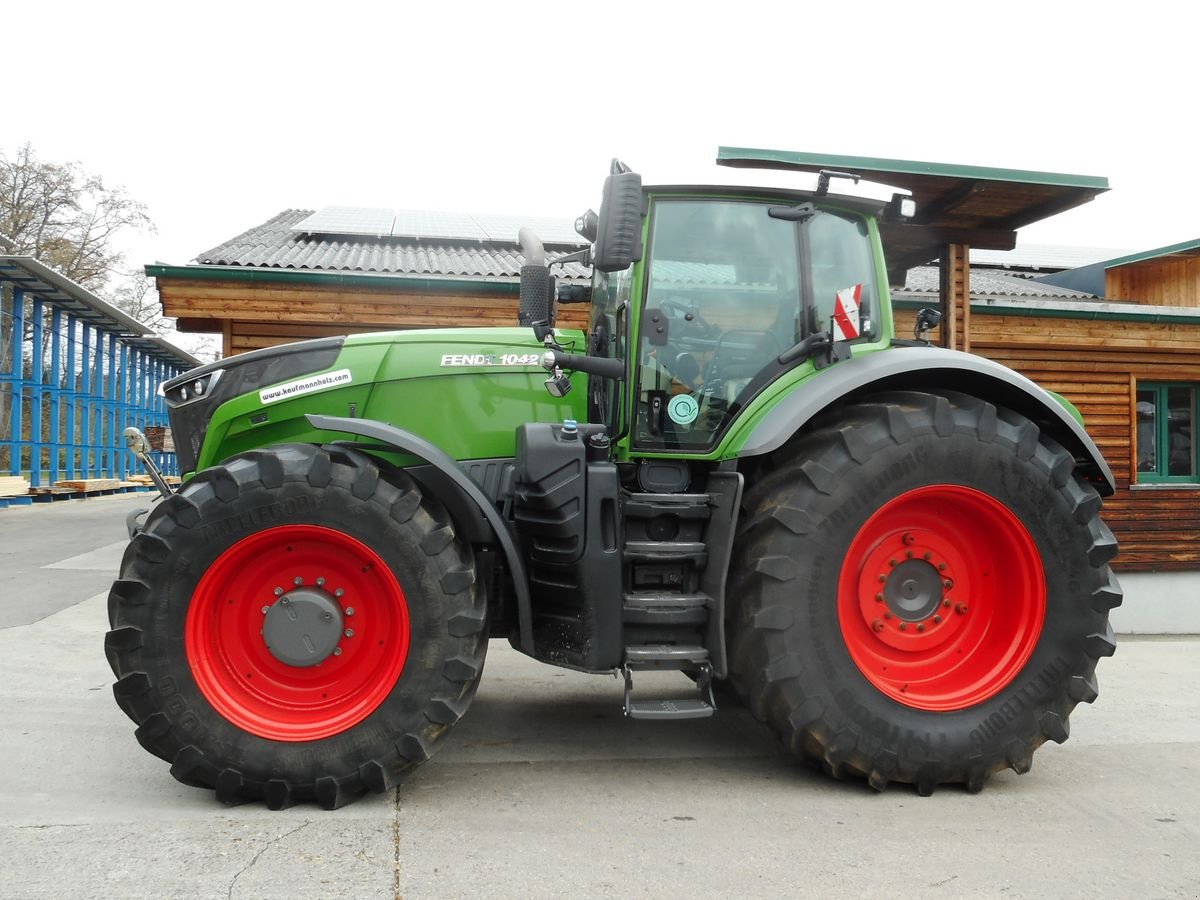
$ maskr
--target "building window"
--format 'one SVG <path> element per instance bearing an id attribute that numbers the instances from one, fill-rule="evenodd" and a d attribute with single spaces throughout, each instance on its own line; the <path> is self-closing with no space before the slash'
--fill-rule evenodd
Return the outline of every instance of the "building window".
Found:
<path id="1" fill-rule="evenodd" d="M 1136 390 L 1137 443 L 1137 482 L 1145 483 L 1197 482 L 1199 471 L 1195 428 L 1198 416 L 1197 397 L 1200 392 L 1196 384 L 1141 382 Z"/>

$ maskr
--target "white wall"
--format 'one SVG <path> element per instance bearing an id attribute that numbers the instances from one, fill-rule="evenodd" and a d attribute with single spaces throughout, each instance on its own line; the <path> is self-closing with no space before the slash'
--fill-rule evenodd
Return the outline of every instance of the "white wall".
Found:
<path id="1" fill-rule="evenodd" d="M 1114 631 L 1120 634 L 1200 634 L 1200 572 L 1164 573 L 1131 573 L 1123 574 L 1117 573 L 1124 591 L 1123 605 L 1111 611 L 1110 618 Z"/>

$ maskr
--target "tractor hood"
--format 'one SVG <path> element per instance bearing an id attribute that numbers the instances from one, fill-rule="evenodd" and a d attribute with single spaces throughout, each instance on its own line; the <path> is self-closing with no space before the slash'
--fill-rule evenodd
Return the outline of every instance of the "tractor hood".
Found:
<path id="1" fill-rule="evenodd" d="M 547 372 L 538 364 L 543 348 L 527 327 L 418 330 L 370 333 L 291 344 L 236 356 L 192 371 L 164 385 L 182 472 L 193 473 L 247 449 L 285 442 L 319 443 L 344 437 L 314 431 L 304 416 L 311 414 L 374 419 L 401 427 L 434 443 L 458 460 L 513 456 L 517 424 L 585 417 L 585 390 L 574 391 L 566 398 L 550 397 L 543 385 Z M 567 330 L 556 333 L 559 343 L 567 349 L 583 349 L 583 333 Z"/>

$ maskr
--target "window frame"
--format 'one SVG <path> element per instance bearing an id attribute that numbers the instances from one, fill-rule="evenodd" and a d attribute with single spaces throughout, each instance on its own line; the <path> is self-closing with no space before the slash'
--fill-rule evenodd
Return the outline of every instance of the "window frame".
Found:
<path id="1" fill-rule="evenodd" d="M 727 415 L 705 442 L 672 441 L 659 446 L 650 445 L 647 437 L 638 433 L 636 408 L 642 389 L 642 358 L 645 336 L 639 322 L 637 339 L 627 347 L 633 367 L 628 424 L 631 452 L 637 455 L 703 456 L 713 452 L 745 408 L 784 373 L 806 363 L 807 359 L 798 359 L 781 366 L 764 368 L 730 407 Z M 664 204 L 738 203 L 766 208 L 779 203 L 778 199 L 767 196 L 732 196 L 714 194 L 685 196 L 669 195 L 654 197 L 647 217 L 645 251 L 641 266 L 639 309 L 642 315 L 649 306 L 655 258 L 654 251 L 659 211 Z M 883 309 L 885 304 L 879 279 L 869 215 L 832 204 L 816 206 L 818 213 L 849 221 L 858 221 L 865 224 L 869 263 L 863 285 L 870 288 L 870 328 L 848 342 L 851 346 L 879 341 L 883 332 Z M 794 222 L 793 237 L 796 243 L 797 288 L 800 311 L 800 337 L 811 335 L 811 311 L 816 307 L 811 259 L 811 249 L 806 222 Z M 823 323 L 816 323 L 819 331 Z"/>
<path id="2" fill-rule="evenodd" d="M 1132 483 L 1140 485 L 1200 485 L 1200 444 L 1197 440 L 1197 425 L 1200 420 L 1200 382 L 1139 380 L 1135 383 L 1133 418 L 1134 446 L 1138 452 L 1131 454 Z M 1169 455 L 1163 452 L 1170 444 L 1170 425 L 1166 393 L 1173 388 L 1186 388 L 1192 391 L 1191 413 L 1192 417 L 1192 473 L 1188 475 L 1168 475 Z M 1137 406 L 1139 393 L 1154 391 L 1154 405 L 1155 471 L 1140 471 L 1138 457 L 1142 448 L 1137 438 L 1138 421 Z"/>

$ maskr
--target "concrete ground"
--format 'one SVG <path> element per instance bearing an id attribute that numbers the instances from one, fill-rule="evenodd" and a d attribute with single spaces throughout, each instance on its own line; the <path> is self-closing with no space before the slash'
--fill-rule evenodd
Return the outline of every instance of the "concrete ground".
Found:
<path id="1" fill-rule="evenodd" d="M 1070 741 L 1041 749 L 1029 775 L 1001 774 L 979 796 L 947 788 L 924 800 L 902 786 L 878 794 L 858 782 L 837 783 L 795 764 L 745 712 L 730 704 L 709 720 L 662 724 L 625 721 L 620 714 L 621 687 L 615 680 L 546 668 L 493 641 L 479 697 L 437 756 L 390 795 L 369 797 L 334 813 L 307 806 L 274 813 L 259 805 L 223 808 L 209 792 L 185 787 L 133 740 L 132 725 L 113 703 L 103 649 L 106 592 L 124 544 L 124 516 L 146 496 L 115 497 L 0 511 L 0 555 L 6 588 L 0 602 L 0 897 L 668 897 L 1198 897 L 1200 886 L 1200 638 L 1126 639 L 1100 668 L 1101 698 L 1075 711 Z"/>

